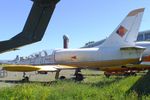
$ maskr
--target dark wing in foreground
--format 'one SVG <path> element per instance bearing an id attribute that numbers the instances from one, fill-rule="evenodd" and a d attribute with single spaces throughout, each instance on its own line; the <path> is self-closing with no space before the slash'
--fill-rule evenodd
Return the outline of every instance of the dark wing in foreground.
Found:
<path id="1" fill-rule="evenodd" d="M 37 42 L 41 40 L 45 32 L 49 22 L 54 10 L 56 5 L 59 1 L 60 0 L 31 0 L 34 2 L 31 10 L 24 27 L 22 32 L 18 34 L 10 39 L 5 41 L 1 41 L 0 44 L 0 53 L 6 52 L 7 51 L 14 50 L 19 47 L 29 44 Z"/>

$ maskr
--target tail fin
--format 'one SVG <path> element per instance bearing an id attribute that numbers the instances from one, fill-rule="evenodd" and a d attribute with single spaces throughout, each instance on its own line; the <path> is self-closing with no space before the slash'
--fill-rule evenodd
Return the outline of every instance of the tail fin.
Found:
<path id="1" fill-rule="evenodd" d="M 19 55 L 16 55 L 16 58 L 12 61 L 18 61 L 19 59 Z"/>
<path id="2" fill-rule="evenodd" d="M 130 12 L 120 24 L 113 32 L 105 41 L 101 46 L 106 46 L 104 47 L 110 46 L 108 47 L 113 46 L 134 46 L 135 44 L 136 38 L 137 40 L 138 33 L 142 18 L 144 10 L 144 8 L 139 8 L 141 9 L 137 9 Z"/>

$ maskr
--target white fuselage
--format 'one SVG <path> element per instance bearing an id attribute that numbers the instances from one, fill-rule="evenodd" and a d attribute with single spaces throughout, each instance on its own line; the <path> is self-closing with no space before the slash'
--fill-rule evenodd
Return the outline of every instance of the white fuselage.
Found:
<path id="1" fill-rule="evenodd" d="M 75 49 L 66 49 L 58 50 L 54 51 L 53 56 L 54 54 L 54 60 L 56 64 L 62 64 L 78 66 L 85 67 L 94 67 L 98 68 L 102 67 L 121 66 L 125 65 L 125 64 L 138 63 L 141 56 L 149 56 L 150 54 L 150 42 L 136 42 L 136 46 L 137 46 L 145 47 L 146 49 L 142 54 L 135 50 L 135 51 L 129 50 L 126 52 L 127 51 L 122 51 L 118 48 L 114 47 L 95 48 L 91 48 Z"/>
<path id="2" fill-rule="evenodd" d="M 91 48 L 75 49 L 64 49 L 56 51 L 53 53 L 54 57 L 55 64 L 60 64 L 76 66 L 81 67 L 89 67 L 94 68 L 92 67 L 98 68 L 102 67 L 119 66 L 131 63 L 137 63 L 139 61 L 140 55 L 134 51 L 130 51 L 125 53 L 125 52 L 120 51 L 120 49 L 119 48 L 111 47 L 112 48 L 107 47 L 105 48 Z"/>
<path id="3" fill-rule="evenodd" d="M 139 62 L 139 58 L 141 55 L 133 51 L 129 51 L 127 52 L 121 51 L 118 47 L 118 49 L 114 47 L 107 47 L 103 48 L 91 48 L 73 49 L 64 49 L 54 50 L 52 54 L 48 55 L 41 56 L 40 54 L 38 57 L 36 57 L 24 59 L 17 61 L 9 61 L 9 63 L 18 64 L 23 64 L 40 65 L 57 64 L 70 65 L 82 67 L 97 68 L 103 67 L 120 66 L 131 63 L 135 63 Z M 141 46 L 146 48 L 146 49 L 143 54 L 144 55 L 150 55 L 150 42 L 138 42 L 137 41 L 136 46 Z"/>

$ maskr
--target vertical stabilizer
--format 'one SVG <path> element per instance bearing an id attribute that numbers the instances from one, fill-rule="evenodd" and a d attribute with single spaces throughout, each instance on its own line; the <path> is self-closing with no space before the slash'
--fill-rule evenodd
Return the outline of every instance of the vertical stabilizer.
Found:
<path id="1" fill-rule="evenodd" d="M 110 46 L 108 47 L 115 46 L 119 46 L 117 47 L 126 46 L 134 46 L 135 44 L 136 38 L 137 40 L 138 33 L 142 18 L 144 12 L 144 8 L 139 8 L 141 9 L 138 9 L 131 11 L 119 25 L 113 32 L 105 41 L 101 46 L 106 46 L 104 47 Z"/>

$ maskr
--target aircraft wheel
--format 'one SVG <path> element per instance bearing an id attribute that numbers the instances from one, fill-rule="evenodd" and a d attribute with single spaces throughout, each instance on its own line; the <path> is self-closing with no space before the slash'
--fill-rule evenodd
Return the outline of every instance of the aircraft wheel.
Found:
<path id="1" fill-rule="evenodd" d="M 76 74 L 75 77 L 76 75 L 75 80 L 78 81 L 82 81 L 84 78 L 82 74 Z"/>
<path id="2" fill-rule="evenodd" d="M 104 72 L 104 76 L 105 74 L 106 78 L 109 78 L 111 76 L 110 73 L 111 72 Z"/>
<path id="3" fill-rule="evenodd" d="M 60 78 L 58 79 L 63 80 L 67 78 L 64 76 L 60 76 Z"/>
<path id="4" fill-rule="evenodd" d="M 134 72 L 132 72 L 131 74 L 132 76 L 136 76 L 138 75 Z"/>
<path id="5" fill-rule="evenodd" d="M 109 74 L 105 74 L 105 75 L 108 79 L 110 76 Z"/>
<path id="6" fill-rule="evenodd" d="M 137 76 L 137 73 L 134 73 L 134 76 Z"/>
<path id="7" fill-rule="evenodd" d="M 22 81 L 25 82 L 29 82 L 29 76 L 28 78 L 27 76 L 23 78 Z"/>
<path id="8" fill-rule="evenodd" d="M 127 77 L 131 75 L 128 73 L 124 73 L 124 77 L 125 75 Z"/>

